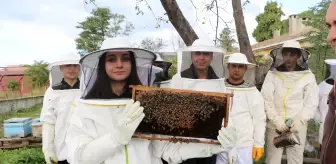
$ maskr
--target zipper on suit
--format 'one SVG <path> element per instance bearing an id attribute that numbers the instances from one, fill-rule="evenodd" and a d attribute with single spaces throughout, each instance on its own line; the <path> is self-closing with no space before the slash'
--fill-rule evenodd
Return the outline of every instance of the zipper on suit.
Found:
<path id="1" fill-rule="evenodd" d="M 288 96 L 290 92 L 290 88 L 287 88 L 286 93 L 283 99 L 284 114 L 284 117 L 286 121 L 287 119 L 287 111 L 288 113 L 287 109 L 288 111 L 287 107 L 286 102 Z"/>
<path id="2" fill-rule="evenodd" d="M 124 147 L 125 153 L 125 158 L 126 164 L 129 164 L 128 149 L 126 144 Z"/>

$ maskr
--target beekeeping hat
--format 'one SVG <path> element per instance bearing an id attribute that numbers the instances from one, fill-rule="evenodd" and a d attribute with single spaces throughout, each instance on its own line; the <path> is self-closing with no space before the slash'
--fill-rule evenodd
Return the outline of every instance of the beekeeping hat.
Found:
<path id="1" fill-rule="evenodd" d="M 247 67 L 252 67 L 256 66 L 255 64 L 248 62 L 246 55 L 241 53 L 234 53 L 230 55 L 229 56 L 227 63 L 228 64 L 241 64 L 249 66 Z"/>
<path id="2" fill-rule="evenodd" d="M 89 53 L 80 59 L 81 66 L 82 64 L 83 77 L 81 81 L 81 86 L 83 90 L 84 97 L 96 81 L 97 73 L 97 69 L 100 57 L 107 52 L 120 51 L 127 51 L 133 54 L 136 62 L 137 72 L 140 80 L 143 85 L 151 85 L 151 81 L 154 81 L 151 79 L 152 69 L 152 65 L 153 61 L 157 58 L 155 53 L 141 48 L 134 48 L 131 43 L 129 39 L 125 37 L 118 37 L 114 38 L 108 38 L 104 40 L 99 50 Z"/>
<path id="3" fill-rule="evenodd" d="M 64 76 L 60 68 L 63 65 L 79 65 L 79 62 L 80 58 L 78 54 L 74 52 L 68 52 L 70 53 L 65 53 L 58 56 L 56 61 L 53 62 L 48 65 L 49 75 L 49 79 L 50 85 L 51 87 L 56 85 L 60 83 L 64 77 Z"/>
<path id="4" fill-rule="evenodd" d="M 272 69 L 274 69 L 284 64 L 283 55 L 283 51 L 290 50 L 290 49 L 294 50 L 298 50 L 300 56 L 298 60 L 297 61 L 297 65 L 305 70 L 309 69 L 308 68 L 308 63 L 307 63 L 310 56 L 310 54 L 307 50 L 303 49 L 298 41 L 293 40 L 289 40 L 289 41 L 284 42 L 281 48 L 277 48 L 272 50 L 270 53 L 271 57 L 273 58 L 273 62 L 271 68 Z"/>
<path id="5" fill-rule="evenodd" d="M 327 65 L 326 70 L 325 79 L 335 79 L 336 77 L 336 59 L 327 59 L 326 61 L 325 59 L 326 67 Z"/>
<path id="6" fill-rule="evenodd" d="M 212 59 L 210 62 L 209 69 L 212 69 L 215 74 L 218 78 L 223 78 L 224 76 L 223 59 L 224 61 L 225 50 L 219 47 L 216 47 L 212 42 L 212 41 L 204 39 L 198 39 L 194 41 L 192 45 L 179 50 L 177 53 L 177 73 L 180 74 L 184 71 L 189 71 L 192 67 L 193 62 L 192 59 L 192 54 L 196 52 L 206 52 L 211 55 L 212 55 Z"/>

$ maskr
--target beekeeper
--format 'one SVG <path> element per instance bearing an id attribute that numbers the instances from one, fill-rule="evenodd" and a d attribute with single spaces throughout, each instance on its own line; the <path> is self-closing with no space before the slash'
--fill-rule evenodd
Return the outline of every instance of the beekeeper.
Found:
<path id="1" fill-rule="evenodd" d="M 226 92 L 225 85 L 224 70 L 223 63 L 225 52 L 222 48 L 216 47 L 210 40 L 202 39 L 196 39 L 191 46 L 186 47 L 182 49 L 177 52 L 177 73 L 173 77 L 170 83 L 170 87 L 176 89 L 184 89 L 201 91 L 216 92 Z M 216 155 L 205 158 L 195 158 L 186 160 L 181 164 L 216 164 Z M 232 135 L 235 132 L 231 132 Z"/>
<path id="2" fill-rule="evenodd" d="M 286 148 L 288 164 L 299 164 L 303 163 L 303 155 L 306 138 L 307 128 L 307 121 L 313 118 L 317 109 L 318 103 L 318 87 L 313 73 L 309 70 L 307 62 L 309 57 L 309 52 L 303 49 L 297 41 L 291 40 L 285 42 L 281 48 L 278 48 L 271 51 L 271 55 L 273 59 L 271 70 L 267 73 L 261 92 L 265 101 L 265 107 L 268 120 L 267 122 L 266 135 L 267 136 L 266 163 L 280 164 L 283 152 L 283 148 L 276 148 L 273 144 L 274 137 L 278 136 L 275 130 L 276 129 L 281 132 L 290 131 L 299 135 L 300 145 L 296 145 L 293 147 Z M 289 127 L 285 123 L 288 119 L 293 120 Z"/>
<path id="3" fill-rule="evenodd" d="M 225 82 L 226 88 L 229 92 L 233 93 L 233 98 L 232 107 L 230 115 L 230 118 L 232 118 L 233 124 L 236 129 L 237 135 L 237 140 L 235 148 L 232 153 L 229 154 L 234 156 L 233 157 L 229 157 L 228 153 L 224 153 L 217 155 L 217 160 L 216 164 L 225 164 L 232 163 L 232 159 L 237 164 L 253 164 L 253 159 L 258 162 L 262 156 L 264 152 L 264 138 L 266 127 L 266 115 L 264 107 L 264 101 L 262 96 L 255 86 L 253 86 L 244 80 L 244 76 L 248 69 L 253 67 L 256 65 L 249 63 L 245 55 L 241 53 L 235 53 L 231 54 L 227 62 L 228 76 Z"/>
<path id="4" fill-rule="evenodd" d="M 44 96 L 43 105 L 40 117 L 41 122 L 43 122 L 42 139 L 42 148 L 47 164 L 51 164 L 52 161 L 57 162 L 57 160 L 59 164 L 67 164 L 67 150 L 65 142 L 66 130 L 66 124 L 70 109 L 71 105 L 75 98 L 80 96 L 79 83 L 80 68 L 79 63 L 79 56 L 73 52 L 68 54 L 60 55 L 60 59 L 57 61 L 52 63 L 48 66 L 49 74 L 50 87 L 48 87 Z"/>
<path id="5" fill-rule="evenodd" d="M 101 50 L 93 52 L 83 57 L 80 61 L 84 73 L 90 73 L 82 76 L 86 79 L 80 81 L 85 88 L 81 99 L 77 100 L 71 109 L 75 111 L 69 120 L 69 129 L 67 135 L 67 142 L 69 149 L 68 159 L 71 164 L 98 164 L 102 163 L 109 164 L 121 163 L 138 164 L 162 164 L 161 157 L 171 163 L 179 163 L 183 160 L 194 157 L 204 157 L 230 150 L 235 139 L 233 135 L 225 128 L 219 131 L 219 136 L 222 146 L 216 145 L 188 144 L 178 143 L 174 143 L 163 141 L 152 141 L 145 139 L 137 139 L 132 137 L 137 127 L 145 116 L 143 112 L 144 109 L 139 102 L 134 102 L 131 98 L 132 94 L 131 85 L 151 85 L 147 79 L 150 75 L 150 70 L 148 76 L 138 76 L 139 72 L 145 70 L 136 68 L 147 66 L 151 69 L 151 64 L 155 59 L 155 54 L 149 51 L 137 48 L 132 48 L 128 38 L 113 38 L 105 40 L 102 44 Z"/>
<path id="6" fill-rule="evenodd" d="M 328 96 L 334 84 L 334 80 L 333 80 L 336 76 L 336 60 L 334 59 L 326 59 L 325 62 L 327 66 L 326 79 L 319 84 L 319 102 L 318 111 L 317 109 L 315 120 L 319 122 L 320 123 L 319 134 L 319 143 L 322 144 L 323 131 L 324 123 L 325 118 L 328 111 Z"/>

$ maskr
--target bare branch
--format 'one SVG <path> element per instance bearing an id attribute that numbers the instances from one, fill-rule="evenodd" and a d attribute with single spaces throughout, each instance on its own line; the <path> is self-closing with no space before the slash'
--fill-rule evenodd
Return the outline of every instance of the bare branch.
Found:
<path id="1" fill-rule="evenodd" d="M 219 18 L 218 5 L 217 0 L 214 0 L 215 2 L 217 14 L 216 21 L 216 27 L 215 38 L 217 38 L 218 34 L 218 28 Z M 215 39 L 215 46 L 217 42 L 217 39 Z"/>
<path id="2" fill-rule="evenodd" d="M 147 1 L 148 0 L 144 0 L 148 9 L 150 10 L 156 21 L 157 25 L 157 27 L 160 27 L 160 25 L 158 21 L 158 19 L 154 13 L 152 9 Z"/>

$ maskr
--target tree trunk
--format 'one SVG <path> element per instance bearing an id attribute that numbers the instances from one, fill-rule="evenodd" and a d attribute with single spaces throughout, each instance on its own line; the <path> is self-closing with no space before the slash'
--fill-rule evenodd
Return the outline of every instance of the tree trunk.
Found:
<path id="1" fill-rule="evenodd" d="M 248 35 L 246 28 L 241 2 L 241 0 L 232 0 L 233 13 L 233 17 L 234 17 L 237 35 L 239 44 L 240 52 L 246 55 L 249 61 L 250 62 L 255 63 L 254 55 L 253 54 Z"/>
<path id="2" fill-rule="evenodd" d="M 244 17 L 241 2 L 241 0 L 232 0 L 233 14 L 233 15 L 235 22 L 236 30 L 238 38 L 240 52 L 246 55 L 249 62 L 254 63 L 255 63 L 254 55 L 252 51 L 252 47 L 251 47 L 247 31 L 244 19 Z M 256 81 L 258 81 L 256 78 L 256 73 L 258 72 L 258 68 L 251 68 L 253 69 L 249 69 L 248 72 L 246 72 L 244 79 L 251 84 L 256 85 L 254 84 L 259 85 L 261 84 L 256 84 Z"/>
<path id="3" fill-rule="evenodd" d="M 171 23 L 177 31 L 183 40 L 186 45 L 188 46 L 192 45 L 192 44 L 198 37 L 196 33 L 191 26 L 188 21 L 184 16 L 177 3 L 176 0 L 160 0 L 163 7 L 166 12 L 169 19 Z"/>

